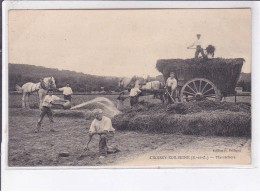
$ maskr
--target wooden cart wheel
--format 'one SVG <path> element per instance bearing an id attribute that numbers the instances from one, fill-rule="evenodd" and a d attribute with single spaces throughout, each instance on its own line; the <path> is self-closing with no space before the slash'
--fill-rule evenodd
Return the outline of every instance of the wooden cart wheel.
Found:
<path id="1" fill-rule="evenodd" d="M 219 91 L 215 85 L 210 81 L 206 79 L 202 78 L 196 78 L 189 81 L 182 87 L 180 95 L 181 102 L 188 102 L 205 100 L 208 99 L 206 100 L 220 101 L 221 97 L 221 95 Z"/>

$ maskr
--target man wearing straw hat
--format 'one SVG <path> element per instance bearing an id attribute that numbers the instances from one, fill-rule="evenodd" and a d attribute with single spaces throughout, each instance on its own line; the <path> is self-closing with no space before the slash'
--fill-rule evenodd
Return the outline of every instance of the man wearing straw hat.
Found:
<path id="1" fill-rule="evenodd" d="M 207 56 L 206 56 L 202 47 L 201 34 L 197 34 L 197 39 L 193 44 L 186 48 L 189 49 L 196 49 L 195 54 L 195 59 L 198 59 L 199 54 L 201 53 L 201 54 L 203 58 L 207 58 Z"/>
<path id="2" fill-rule="evenodd" d="M 103 111 L 100 109 L 95 109 L 93 112 L 95 119 L 93 120 L 89 130 L 89 140 L 85 149 L 83 150 L 88 150 L 88 146 L 93 136 L 93 135 L 97 134 L 100 135 L 99 148 L 99 150 L 100 158 L 104 158 L 108 153 L 114 153 L 117 151 L 119 151 L 115 148 L 110 147 L 106 144 L 108 144 L 108 140 L 110 140 L 114 137 L 115 131 L 115 130 L 112 125 L 111 119 L 103 115 Z"/>

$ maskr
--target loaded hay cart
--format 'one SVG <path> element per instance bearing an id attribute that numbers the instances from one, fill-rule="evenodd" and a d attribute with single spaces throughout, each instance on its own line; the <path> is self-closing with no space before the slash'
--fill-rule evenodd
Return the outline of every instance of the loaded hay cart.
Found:
<path id="1" fill-rule="evenodd" d="M 162 73 L 165 81 L 170 76 L 170 72 L 174 72 L 176 76 L 178 83 L 178 87 L 179 93 L 178 97 L 181 102 L 199 101 L 206 99 L 210 100 L 219 101 L 224 97 L 229 96 L 235 96 L 235 89 L 237 82 L 239 78 L 242 67 L 245 60 L 242 58 L 231 59 L 215 58 L 212 59 L 198 59 L 200 60 L 192 59 L 162 59 L 157 61 L 156 67 L 158 71 Z"/>

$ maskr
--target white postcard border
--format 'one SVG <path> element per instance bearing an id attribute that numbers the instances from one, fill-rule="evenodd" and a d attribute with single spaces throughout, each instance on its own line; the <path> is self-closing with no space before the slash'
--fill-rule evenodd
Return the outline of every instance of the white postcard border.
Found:
<path id="1" fill-rule="evenodd" d="M 154 176 L 162 177 L 165 182 L 163 176 L 170 177 L 175 174 L 184 178 L 188 173 L 191 177 L 199 175 L 197 171 L 203 171 L 201 174 L 213 176 L 214 171 L 221 171 L 220 174 L 227 172 L 232 173 L 238 177 L 251 171 L 255 172 L 257 167 L 259 167 L 259 133 L 257 129 L 259 125 L 257 121 L 257 116 L 260 115 L 260 103 L 256 101 L 260 90 L 257 84 L 257 74 L 260 69 L 256 63 L 260 61 L 257 52 L 259 49 L 259 25 L 258 25 L 260 2 L 204 2 L 160 2 L 150 2 L 130 1 L 110 2 L 100 1 L 82 2 L 56 1 L 52 2 L 32 1 L 6 1 L 3 5 L 3 55 L 2 84 L 3 88 L 2 93 L 3 104 L 2 109 L 2 138 L 2 168 L 3 188 L 12 189 L 18 188 L 22 186 L 27 189 L 36 189 L 41 188 L 45 189 L 56 188 L 60 188 L 71 189 L 73 185 L 66 184 L 66 180 L 71 180 L 73 184 L 78 185 L 75 181 L 77 176 L 84 177 L 88 177 L 87 179 L 104 177 L 102 182 L 111 176 L 116 178 L 119 182 L 124 181 L 119 177 L 123 176 L 130 182 L 128 175 L 138 184 L 133 187 L 128 188 L 130 185 L 120 184 L 120 187 L 104 183 L 104 188 L 111 186 L 115 189 L 122 188 L 126 189 L 145 188 L 146 184 L 140 185 L 141 181 L 135 176 L 143 177 L 143 180 L 150 181 L 150 188 L 161 184 L 152 185 L 153 180 L 150 179 Z M 8 10 L 15 9 L 140 9 L 143 8 L 229 8 L 252 8 L 252 65 L 252 121 L 252 169 L 209 169 L 202 167 L 205 169 L 189 169 L 185 168 L 177 169 L 142 169 L 143 167 L 136 169 L 96 169 L 97 167 L 61 167 L 13 168 L 7 167 L 8 113 L 8 93 L 6 89 L 8 86 L 8 45 Z M 36 177 L 46 180 L 55 178 L 55 184 L 51 181 L 44 188 L 41 181 L 37 181 Z M 95 183 L 90 181 L 89 184 L 82 184 L 81 188 L 87 189 L 86 185 L 90 188 L 99 189 Z M 182 180 L 176 177 L 171 180 L 179 182 Z M 227 176 L 219 180 L 220 182 L 226 180 Z M 179 187 L 174 184 L 176 188 L 182 189 Z M 195 182 L 199 181 L 200 177 L 198 181 L 195 177 Z M 210 183 L 204 185 L 208 187 Z M 149 173 L 154 175 L 147 176 Z M 52 169 L 60 169 L 57 171 Z M 240 170 L 241 174 L 237 174 Z M 195 183 L 193 186 L 197 187 Z"/>

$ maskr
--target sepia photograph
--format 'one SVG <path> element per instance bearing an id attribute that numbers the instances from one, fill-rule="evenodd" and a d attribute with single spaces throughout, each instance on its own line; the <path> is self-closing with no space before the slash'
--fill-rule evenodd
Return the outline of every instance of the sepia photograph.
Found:
<path id="1" fill-rule="evenodd" d="M 8 118 L 7 167 L 104 167 L 129 168 L 142 167 L 149 168 L 251 166 L 251 51 L 252 31 L 251 8 L 245 9 L 132 9 L 32 10 L 8 10 L 8 17 L 8 93 Z"/>

